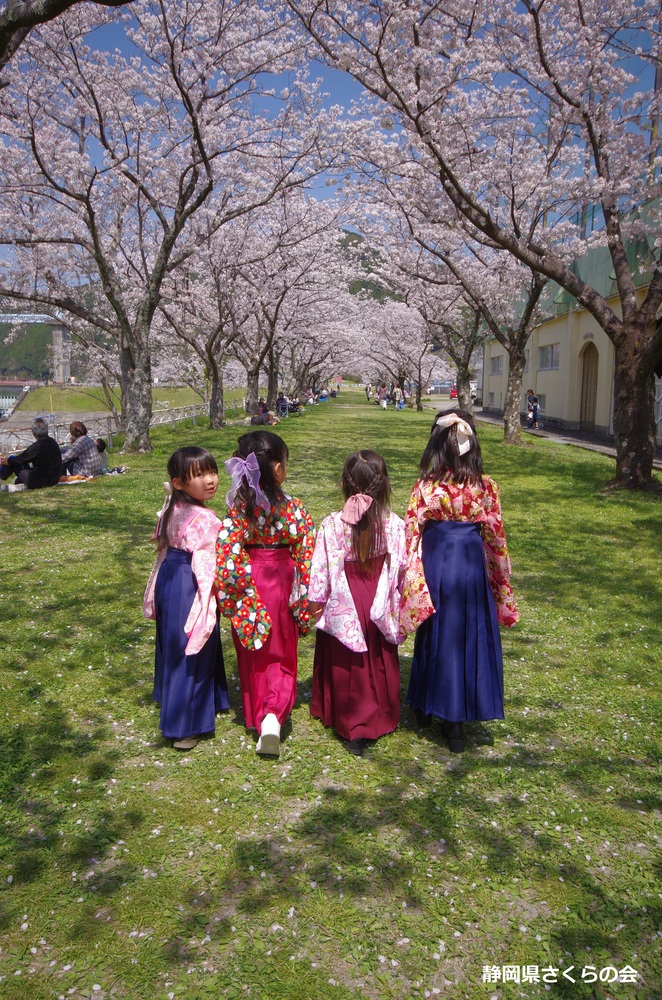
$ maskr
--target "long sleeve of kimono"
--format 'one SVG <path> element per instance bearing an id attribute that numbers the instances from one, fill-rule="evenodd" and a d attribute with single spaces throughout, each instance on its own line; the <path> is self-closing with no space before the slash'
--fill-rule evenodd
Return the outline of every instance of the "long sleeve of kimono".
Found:
<path id="1" fill-rule="evenodd" d="M 331 590 L 331 581 L 326 536 L 326 521 L 323 521 L 318 530 L 313 553 L 310 574 L 310 582 L 308 592 L 308 599 L 323 604 L 327 603 Z"/>
<path id="2" fill-rule="evenodd" d="M 290 532 L 296 524 L 296 540 L 291 548 L 291 553 L 295 566 L 295 575 L 290 602 L 290 608 L 297 622 L 300 635 L 306 635 L 310 630 L 311 625 L 308 607 L 309 601 L 308 593 L 310 581 L 311 564 L 315 542 L 315 529 L 313 519 L 303 505 L 289 501 L 292 507 L 293 521 L 290 522 Z"/>
<path id="3" fill-rule="evenodd" d="M 156 620 L 155 589 L 156 579 L 161 566 L 165 558 L 166 550 L 162 549 L 158 554 L 150 574 L 144 596 L 143 603 L 143 614 L 145 618 Z"/>
<path id="4" fill-rule="evenodd" d="M 491 488 L 484 507 L 486 518 L 481 527 L 489 582 L 497 609 L 499 624 L 509 627 L 515 625 L 519 617 L 510 581 L 511 567 L 500 505 L 499 490 L 495 483 L 491 483 Z"/>
<path id="5" fill-rule="evenodd" d="M 203 515 L 199 515 L 192 520 L 186 528 L 183 540 L 185 549 L 192 553 L 191 567 L 197 583 L 196 594 L 184 627 L 188 640 L 185 652 L 188 656 L 200 652 L 215 628 L 217 617 L 216 586 L 216 543 L 219 526 L 219 519 L 209 511 L 205 510 Z"/>
<path id="6" fill-rule="evenodd" d="M 244 544 L 247 525 L 246 519 L 233 512 L 222 521 L 216 544 L 216 574 L 220 612 L 229 618 L 241 643 L 246 649 L 260 649 L 267 637 L 272 624 L 271 619 L 252 581 L 251 564 Z"/>
<path id="7" fill-rule="evenodd" d="M 404 521 L 405 525 L 405 538 L 406 566 L 403 585 L 400 624 L 404 633 L 411 633 L 424 621 L 434 613 L 435 609 L 426 583 L 421 554 L 421 524 L 426 506 L 417 482 L 413 489 Z"/>

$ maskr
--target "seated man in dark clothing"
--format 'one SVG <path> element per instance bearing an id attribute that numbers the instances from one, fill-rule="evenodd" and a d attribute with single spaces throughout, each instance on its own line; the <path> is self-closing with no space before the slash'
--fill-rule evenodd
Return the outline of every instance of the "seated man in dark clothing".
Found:
<path id="1" fill-rule="evenodd" d="M 16 475 L 16 485 L 22 485 L 31 490 L 56 485 L 60 477 L 62 461 L 59 445 L 48 433 L 49 428 L 47 419 L 37 417 L 31 426 L 35 442 L 18 455 L 0 456 L 0 480 L 7 480 L 12 473 Z M 5 484 L 0 489 L 10 489 Z"/>

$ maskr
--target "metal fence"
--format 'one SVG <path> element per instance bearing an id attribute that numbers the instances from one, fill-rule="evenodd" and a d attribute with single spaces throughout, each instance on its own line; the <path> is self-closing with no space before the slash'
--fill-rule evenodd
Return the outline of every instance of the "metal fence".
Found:
<path id="1" fill-rule="evenodd" d="M 169 408 L 153 411 L 150 427 L 165 425 L 169 425 L 176 429 L 178 423 L 183 420 L 191 420 L 196 426 L 199 418 L 205 419 L 208 415 L 208 406 L 204 404 L 194 404 L 189 406 Z M 225 404 L 225 418 L 236 419 L 245 415 L 244 400 L 239 403 L 235 400 Z"/>
<path id="2" fill-rule="evenodd" d="M 31 426 L 11 426 L 0 424 L 0 452 L 4 454 L 20 452 L 34 442 Z M 115 419 L 111 414 L 100 413 L 97 419 L 86 414 L 85 423 L 90 437 L 100 437 L 105 440 L 109 448 L 113 448 L 113 435 L 118 433 L 119 428 Z M 44 414 L 45 419 L 49 419 L 50 435 L 63 447 L 69 444 L 70 422 L 57 422 L 54 415 Z"/>
<path id="3" fill-rule="evenodd" d="M 149 427 L 170 426 L 174 429 L 182 421 L 191 420 L 195 426 L 200 419 L 205 420 L 208 414 L 208 407 L 204 404 L 195 404 L 189 406 L 154 410 Z M 31 425 L 18 427 L 0 423 L 0 453 L 4 454 L 20 452 L 33 443 L 34 439 L 31 429 Z M 113 415 L 104 412 L 95 417 L 87 413 L 85 417 L 85 423 L 90 437 L 103 437 L 109 448 L 113 448 L 113 436 L 122 431 Z M 57 415 L 43 414 L 50 424 L 50 433 L 61 446 L 69 444 L 69 430 L 70 422 L 64 423 L 56 420 Z M 227 419 L 239 419 L 245 415 L 244 400 L 226 403 L 225 414 Z"/>

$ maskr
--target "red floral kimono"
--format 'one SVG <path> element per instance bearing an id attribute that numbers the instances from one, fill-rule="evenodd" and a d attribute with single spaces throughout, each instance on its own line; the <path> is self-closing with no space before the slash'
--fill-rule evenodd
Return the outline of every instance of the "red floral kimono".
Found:
<path id="1" fill-rule="evenodd" d="M 433 482 L 420 480 L 414 485 L 405 517 L 407 564 L 400 624 L 405 632 L 412 632 L 435 611 L 425 579 L 421 555 L 421 535 L 427 520 L 448 520 L 480 523 L 489 583 L 497 609 L 499 625 L 513 626 L 519 618 L 510 581 L 511 567 L 501 512 L 499 488 L 490 477 L 483 476 L 481 484 L 460 486 L 452 482 Z"/>
<path id="2" fill-rule="evenodd" d="M 265 715 L 273 712 L 282 724 L 292 711 L 296 694 L 298 634 L 307 634 L 310 628 L 307 594 L 315 533 L 313 519 L 299 500 L 287 496 L 284 504 L 265 513 L 258 507 L 257 524 L 251 525 L 240 507 L 231 509 L 221 525 L 217 540 L 217 581 L 219 606 L 222 614 L 231 619 L 247 728 L 259 728 Z"/>

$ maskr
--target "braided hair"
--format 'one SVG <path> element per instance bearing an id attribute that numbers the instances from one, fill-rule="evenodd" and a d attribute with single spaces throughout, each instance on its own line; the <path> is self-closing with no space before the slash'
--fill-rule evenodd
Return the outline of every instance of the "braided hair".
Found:
<path id="1" fill-rule="evenodd" d="M 280 462 L 284 464 L 290 455 L 287 446 L 281 437 L 267 430 L 256 430 L 240 436 L 233 456 L 245 459 L 253 452 L 256 456 L 260 470 L 260 486 L 278 515 L 281 506 L 285 501 L 285 495 L 274 475 L 274 465 Z M 235 505 L 241 503 L 243 512 L 251 525 L 255 525 L 257 518 L 255 510 L 255 492 L 249 485 L 244 475 L 235 497 Z"/>
<path id="2" fill-rule="evenodd" d="M 362 570 L 367 569 L 369 561 L 382 554 L 385 548 L 385 522 L 389 512 L 391 488 L 385 461 L 378 453 L 370 450 L 362 450 L 349 456 L 344 465 L 341 484 L 345 499 L 359 493 L 372 497 L 373 502 L 357 524 L 352 526 L 352 553 Z"/>

